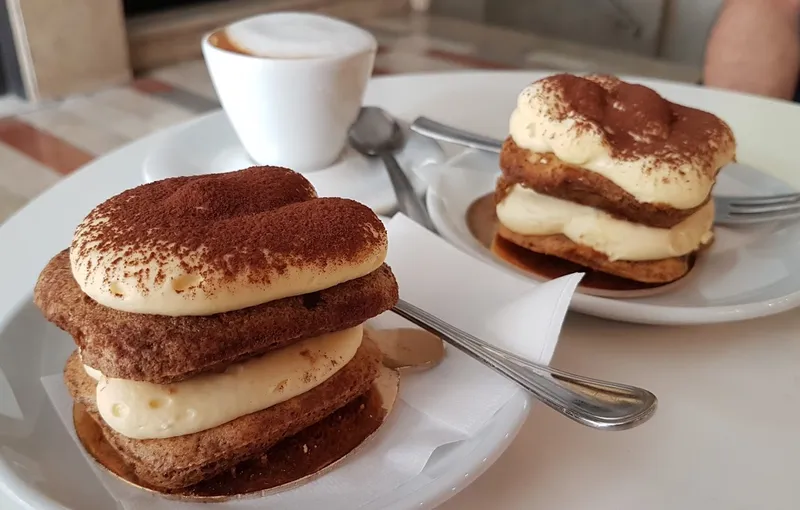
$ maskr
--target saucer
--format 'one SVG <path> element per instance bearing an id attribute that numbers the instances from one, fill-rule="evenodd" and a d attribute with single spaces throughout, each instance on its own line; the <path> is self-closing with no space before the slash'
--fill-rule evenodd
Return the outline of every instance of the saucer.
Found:
<path id="1" fill-rule="evenodd" d="M 145 160 L 142 168 L 145 182 L 150 182 L 164 178 L 233 171 L 256 165 L 239 141 L 223 110 L 204 117 L 167 137 L 153 148 Z M 321 197 L 332 196 L 348 198 L 364 203 L 380 214 L 390 214 L 396 207 L 396 198 L 384 165 L 379 158 L 367 158 L 348 146 L 343 151 L 338 160 L 331 167 L 303 174 L 313 185 Z M 426 184 L 417 174 L 424 166 L 444 162 L 445 156 L 438 143 L 410 131 L 406 125 L 402 125 L 407 143 L 396 156 L 401 167 L 405 169 L 416 191 L 421 195 L 425 192 Z"/>
<path id="2" fill-rule="evenodd" d="M 595 316 L 627 322 L 650 324 L 699 324 L 729 322 L 771 315 L 800 306 L 800 272 L 794 270 L 800 251 L 800 221 L 769 223 L 739 228 L 715 227 L 715 241 L 710 248 L 699 255 L 694 268 L 685 278 L 651 293 L 623 294 L 614 297 L 579 288 L 572 301 L 572 310 Z M 467 210 L 474 201 L 493 191 L 499 173 L 497 156 L 475 151 L 466 151 L 447 163 L 427 172 L 431 184 L 427 204 L 435 226 L 441 235 L 455 245 L 480 259 L 537 283 L 537 278 L 496 257 L 472 235 L 466 220 Z M 713 193 L 720 195 L 768 195 L 795 191 L 781 181 L 746 165 L 733 164 L 723 168 Z"/>

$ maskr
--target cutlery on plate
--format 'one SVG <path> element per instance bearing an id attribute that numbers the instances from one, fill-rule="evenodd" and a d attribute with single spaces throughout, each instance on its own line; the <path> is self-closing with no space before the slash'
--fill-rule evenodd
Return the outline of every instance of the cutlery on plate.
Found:
<path id="1" fill-rule="evenodd" d="M 435 121 L 423 116 L 417 118 L 410 126 L 411 130 L 419 134 L 436 140 L 494 153 L 500 153 L 504 141 L 493 138 L 477 134 Z"/>
<path id="2" fill-rule="evenodd" d="M 441 362 L 445 354 L 443 341 L 438 337 L 425 330 L 414 328 L 379 329 L 365 328 L 365 333 L 379 348 L 382 354 L 384 366 L 393 369 L 407 371 L 416 371 L 427 370 L 436 366 Z"/>
<path id="3" fill-rule="evenodd" d="M 742 225 L 790 219 L 800 217 L 800 193 L 788 193 L 779 195 L 763 196 L 714 196 L 715 210 L 715 224 L 722 225 Z M 410 126 L 413 131 L 430 138 L 488 152 L 500 153 L 503 141 L 473 133 L 441 123 L 425 117 L 418 117 Z"/>
<path id="4" fill-rule="evenodd" d="M 759 196 L 714 196 L 715 212 L 714 223 L 721 225 L 742 225 L 792 219 L 800 216 L 800 193 L 788 193 L 784 194 Z"/>
<path id="5" fill-rule="evenodd" d="M 401 299 L 392 311 L 457 348 L 483 364 L 517 383 L 528 391 L 533 397 L 576 422 L 594 428 L 606 430 L 621 430 L 633 428 L 649 419 L 657 408 L 657 398 L 650 391 L 632 386 L 598 380 L 572 374 L 530 361 L 505 350 L 495 347 L 445 322 Z"/>
<path id="6" fill-rule="evenodd" d="M 351 145 L 359 152 L 369 157 L 380 157 L 385 165 L 397 198 L 399 211 L 431 231 L 436 231 L 421 198 L 416 194 L 408 177 L 398 163 L 394 155 L 397 150 L 401 149 L 405 141 L 402 130 L 396 120 L 379 107 L 362 107 L 357 119 L 350 129 L 349 138 Z"/>

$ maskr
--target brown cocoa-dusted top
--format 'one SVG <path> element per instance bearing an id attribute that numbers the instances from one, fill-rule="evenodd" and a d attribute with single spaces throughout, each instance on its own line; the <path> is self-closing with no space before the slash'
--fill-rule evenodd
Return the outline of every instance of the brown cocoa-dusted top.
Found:
<path id="1" fill-rule="evenodd" d="M 331 271 L 342 274 L 331 276 L 333 285 L 365 274 L 379 266 L 385 256 L 386 234 L 382 223 L 369 208 L 351 200 L 336 198 L 318 198 L 311 184 L 300 174 L 284 168 L 272 167 L 253 167 L 229 173 L 167 179 L 136 187 L 111 198 L 94 209 L 77 229 L 71 248 L 71 261 L 76 279 L 86 293 L 101 303 L 124 311 L 158 313 L 160 307 L 165 315 L 191 315 L 223 312 L 287 296 L 320 290 L 312 283 Z M 289 288 L 300 284 L 297 292 Z"/>
<path id="2" fill-rule="evenodd" d="M 647 87 L 622 81 L 615 77 L 591 75 L 583 77 L 559 73 L 534 82 L 521 92 L 509 123 L 510 136 L 519 147 L 531 153 L 555 157 L 567 165 L 584 169 L 604 177 L 629 194 L 639 203 L 661 204 L 678 209 L 692 209 L 707 201 L 720 169 L 735 159 L 736 143 L 732 132 L 725 122 L 710 113 L 672 103 Z"/>
<path id="3" fill-rule="evenodd" d="M 545 89 L 557 93 L 564 102 L 554 110 L 559 121 L 570 116 L 578 120 L 576 130 L 600 128 L 605 135 L 605 140 L 613 156 L 622 159 L 637 159 L 643 156 L 654 156 L 680 164 L 700 160 L 711 162 L 716 156 L 720 147 L 731 144 L 733 140 L 732 132 L 726 123 L 711 113 L 673 103 L 660 96 L 656 91 L 642 85 L 625 82 L 613 76 L 601 75 L 591 75 L 584 77 L 567 74 L 559 74 L 543 80 Z M 708 168 L 715 173 L 719 168 Z"/>

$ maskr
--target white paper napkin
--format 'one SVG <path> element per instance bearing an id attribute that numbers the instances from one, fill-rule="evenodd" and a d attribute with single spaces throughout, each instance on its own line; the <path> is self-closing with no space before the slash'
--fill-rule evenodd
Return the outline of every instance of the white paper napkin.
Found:
<path id="1" fill-rule="evenodd" d="M 454 349 L 449 347 L 445 360 L 433 370 L 402 376 L 400 397 L 387 423 L 359 453 L 324 476 L 297 489 L 269 496 L 269 509 L 275 510 L 322 507 L 331 510 L 360 508 L 399 487 L 421 473 L 432 453 L 437 447 L 479 434 L 488 421 L 520 390 L 517 386 Z M 528 280 L 508 274 L 467 255 L 404 216 L 398 214 L 388 225 L 390 251 L 387 260 L 397 278 L 403 299 L 478 337 L 535 361 L 550 362 L 569 302 L 582 275 L 572 275 L 538 286 Z M 169 501 L 128 486 L 112 477 L 90 460 L 101 481 L 126 510 L 158 510 L 170 508 L 208 509 L 207 505 Z M 43 384 L 59 415 L 76 441 L 71 420 L 71 400 L 59 374 L 43 378 Z M 374 320 L 373 327 L 409 326 L 401 319 L 388 312 Z M 264 499 L 251 499 L 220 504 L 232 508 L 263 508 Z"/>

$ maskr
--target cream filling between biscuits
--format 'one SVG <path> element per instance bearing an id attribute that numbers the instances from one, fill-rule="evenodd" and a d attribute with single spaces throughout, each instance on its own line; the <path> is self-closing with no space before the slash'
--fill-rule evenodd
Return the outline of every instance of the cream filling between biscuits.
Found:
<path id="1" fill-rule="evenodd" d="M 224 372 L 206 374 L 173 384 L 161 385 L 145 382 L 105 377 L 99 371 L 84 365 L 86 372 L 98 382 L 96 392 L 97 407 L 102 418 L 116 432 L 133 439 L 160 439 L 190 434 L 213 428 L 246 415 L 269 408 L 311 390 L 331 377 L 353 359 L 362 341 L 363 324 L 352 328 L 307 339 L 261 356 L 231 365 Z"/>
<path id="2" fill-rule="evenodd" d="M 514 184 L 504 199 L 496 207 L 497 219 L 508 229 L 518 234 L 541 236 L 562 234 L 574 242 L 591 248 L 607 256 L 609 260 L 650 261 L 685 255 L 695 251 L 713 239 L 712 229 L 714 214 L 714 205 L 711 201 L 680 223 L 670 228 L 655 228 L 618 219 L 601 210 L 538 193 L 519 184 Z"/>

